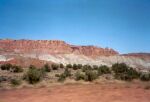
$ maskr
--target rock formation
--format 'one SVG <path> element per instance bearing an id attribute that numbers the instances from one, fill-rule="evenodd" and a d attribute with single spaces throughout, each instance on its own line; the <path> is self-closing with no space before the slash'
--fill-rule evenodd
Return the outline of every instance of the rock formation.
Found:
<path id="1" fill-rule="evenodd" d="M 5 52 L 16 53 L 28 53 L 45 54 L 76 54 L 88 56 L 94 57 L 95 56 L 106 56 L 117 55 L 118 53 L 118 52 L 113 50 L 113 49 L 94 47 L 96 46 L 80 46 L 70 45 L 64 42 L 65 41 L 53 40 L 11 40 L 8 39 L 4 40 L 0 40 L 0 51 L 1 53 Z"/>

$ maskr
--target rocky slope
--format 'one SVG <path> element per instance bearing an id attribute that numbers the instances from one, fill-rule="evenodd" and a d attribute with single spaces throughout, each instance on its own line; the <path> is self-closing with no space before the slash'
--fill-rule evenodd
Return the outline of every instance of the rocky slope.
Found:
<path id="1" fill-rule="evenodd" d="M 140 53 L 134 54 L 127 54 L 121 55 L 116 51 L 112 49 L 107 48 L 103 48 L 92 46 L 77 46 L 68 44 L 63 41 L 53 40 L 11 40 L 8 39 L 4 40 L 0 40 L 0 62 L 3 63 L 9 62 L 13 62 L 13 64 L 27 65 L 32 64 L 39 65 L 43 64 L 44 63 L 48 63 L 50 62 L 67 64 L 69 63 L 73 64 L 74 63 L 88 64 L 93 65 L 106 65 L 110 66 L 114 63 L 119 63 L 123 62 L 128 64 L 133 67 L 140 68 L 149 68 L 150 70 L 150 54 L 138 54 Z M 40 63 L 42 63 L 41 64 L 37 64 Z"/>
<path id="2" fill-rule="evenodd" d="M 117 52 L 112 49 L 104 48 L 106 49 L 96 47 L 94 46 L 80 46 L 70 45 L 64 42 L 65 41 L 51 40 L 11 40 L 7 39 L 5 40 L 0 40 L 0 53 L 6 53 L 4 52 L 13 53 L 17 53 L 22 54 L 27 53 L 27 54 L 31 53 L 38 54 L 78 54 L 92 57 L 104 55 L 105 56 L 115 55 L 119 53 Z"/>

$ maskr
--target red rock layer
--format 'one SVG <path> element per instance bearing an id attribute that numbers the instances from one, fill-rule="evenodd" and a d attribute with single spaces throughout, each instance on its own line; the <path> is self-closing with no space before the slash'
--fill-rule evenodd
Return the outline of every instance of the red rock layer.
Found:
<path id="1" fill-rule="evenodd" d="M 89 56 L 107 56 L 114 55 L 118 54 L 118 52 L 113 50 L 114 49 L 102 48 L 101 48 L 93 46 L 80 46 L 70 45 L 64 42 L 65 41 L 53 40 L 11 40 L 7 39 L 5 40 L 0 40 L 0 53 L 6 52 L 17 53 L 31 53 L 48 54 L 70 54 L 74 53 L 75 54 L 79 54 Z"/>

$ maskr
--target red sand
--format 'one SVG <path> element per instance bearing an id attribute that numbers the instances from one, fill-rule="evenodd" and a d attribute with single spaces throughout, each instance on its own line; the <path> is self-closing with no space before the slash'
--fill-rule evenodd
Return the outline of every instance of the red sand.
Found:
<path id="1" fill-rule="evenodd" d="M 147 90 L 142 87 L 133 86 L 129 87 L 131 86 L 110 85 L 109 84 L 107 85 L 93 84 L 91 85 L 65 85 L 55 86 L 47 88 L 28 88 L 18 89 L 4 90 L 0 90 L 0 102 L 150 102 L 150 90 Z"/>

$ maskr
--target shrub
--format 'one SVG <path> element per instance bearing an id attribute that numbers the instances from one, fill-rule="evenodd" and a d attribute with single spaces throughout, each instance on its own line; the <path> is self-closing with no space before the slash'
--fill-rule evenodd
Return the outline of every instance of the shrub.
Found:
<path id="1" fill-rule="evenodd" d="M 67 64 L 66 67 L 67 68 L 72 68 L 73 66 L 71 64 Z"/>
<path id="2" fill-rule="evenodd" d="M 59 77 L 58 81 L 62 82 L 66 80 L 66 77 L 64 73 L 62 73 Z"/>
<path id="3" fill-rule="evenodd" d="M 51 66 L 53 70 L 58 70 L 59 66 L 60 65 L 54 64 L 51 65 Z"/>
<path id="4" fill-rule="evenodd" d="M 98 69 L 98 66 L 97 65 L 93 65 L 93 69 L 96 70 Z"/>
<path id="5" fill-rule="evenodd" d="M 60 77 L 60 74 L 55 74 L 55 77 Z"/>
<path id="6" fill-rule="evenodd" d="M 71 76 L 71 72 L 67 67 L 64 72 L 64 74 L 66 77 L 70 77 Z"/>
<path id="7" fill-rule="evenodd" d="M 124 63 L 120 63 L 119 65 L 118 63 L 113 65 L 112 66 L 112 70 L 113 70 L 115 74 L 115 78 L 118 79 L 128 81 L 132 81 L 134 79 L 139 78 L 139 76 L 140 74 L 134 69 L 128 66 Z"/>
<path id="8" fill-rule="evenodd" d="M 35 68 L 29 68 L 28 72 L 26 73 L 25 78 L 30 84 L 34 84 L 38 82 L 43 78 L 43 74 L 42 71 Z"/>
<path id="9" fill-rule="evenodd" d="M 98 78 L 98 76 L 96 72 L 91 70 L 86 70 L 85 75 L 85 80 L 88 81 L 92 81 Z"/>
<path id="10" fill-rule="evenodd" d="M 11 83 L 13 86 L 17 86 L 21 84 L 21 80 L 15 79 L 11 79 Z"/>
<path id="11" fill-rule="evenodd" d="M 71 76 L 71 72 L 67 67 L 64 72 L 60 75 L 58 81 L 62 82 L 66 80 L 66 78 Z"/>
<path id="12" fill-rule="evenodd" d="M 84 65 L 82 69 L 83 72 L 86 72 L 88 70 L 92 70 L 92 67 L 89 65 Z"/>
<path id="13" fill-rule="evenodd" d="M 78 68 L 77 64 L 73 64 L 73 69 L 75 70 L 79 69 Z"/>
<path id="14" fill-rule="evenodd" d="M 150 81 L 150 73 L 142 73 L 140 76 L 140 80 L 145 81 Z"/>
<path id="15" fill-rule="evenodd" d="M 0 82 L 7 81 L 9 79 L 5 76 L 0 76 Z"/>
<path id="16" fill-rule="evenodd" d="M 111 73 L 110 69 L 108 69 L 110 68 L 105 65 L 102 66 L 101 65 L 98 69 L 98 75 L 108 74 Z"/>
<path id="17" fill-rule="evenodd" d="M 82 73 L 78 71 L 75 73 L 75 78 L 77 81 L 80 80 L 84 80 L 85 79 L 85 75 Z"/>
<path id="18" fill-rule="evenodd" d="M 80 69 L 82 68 L 82 64 L 79 64 L 77 65 L 79 70 Z"/>
<path id="19" fill-rule="evenodd" d="M 61 62 L 60 67 L 60 68 L 64 68 L 64 66 Z"/>
<path id="20" fill-rule="evenodd" d="M 12 64 L 8 63 L 9 64 L 5 64 L 1 65 L 1 70 L 10 70 L 11 67 L 12 69 Z"/>
<path id="21" fill-rule="evenodd" d="M 128 70 L 128 66 L 124 63 L 119 63 L 121 64 L 117 63 L 112 65 L 112 70 L 116 73 L 126 73 Z"/>
<path id="22" fill-rule="evenodd" d="M 33 65 L 31 65 L 30 64 L 29 69 L 35 69 L 37 68 Z"/>
<path id="23" fill-rule="evenodd" d="M 50 66 L 47 64 L 45 64 L 44 67 L 43 67 L 45 72 L 50 72 L 51 70 Z"/>
<path id="24" fill-rule="evenodd" d="M 23 72 L 23 68 L 20 66 L 16 66 L 15 64 L 12 68 L 13 72 L 18 73 Z"/>

